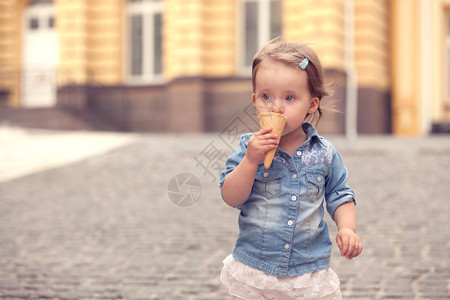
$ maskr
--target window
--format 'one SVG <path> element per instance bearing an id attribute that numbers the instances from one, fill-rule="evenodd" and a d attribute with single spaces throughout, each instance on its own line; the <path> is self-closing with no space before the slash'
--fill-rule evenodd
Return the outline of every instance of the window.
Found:
<path id="1" fill-rule="evenodd" d="M 54 16 L 50 16 L 48 19 L 48 28 L 54 28 L 55 26 L 55 20 Z"/>
<path id="2" fill-rule="evenodd" d="M 162 24 L 163 0 L 130 0 L 127 7 L 127 29 L 126 54 L 126 69 L 128 81 L 132 83 L 148 83 L 162 78 Z"/>
<path id="3" fill-rule="evenodd" d="M 29 20 L 29 29 L 34 30 L 39 28 L 39 19 L 36 17 L 31 17 Z"/>
<path id="4" fill-rule="evenodd" d="M 31 0 L 28 5 L 30 6 L 34 5 L 47 4 L 53 4 L 53 1 L 51 0 Z"/>
<path id="5" fill-rule="evenodd" d="M 241 68 L 244 72 L 248 72 L 248 70 L 251 66 L 254 55 L 264 44 L 273 39 L 282 35 L 282 0 L 242 0 L 241 5 L 241 18 L 240 22 L 241 26 L 241 40 L 239 52 L 241 58 L 239 63 Z"/>

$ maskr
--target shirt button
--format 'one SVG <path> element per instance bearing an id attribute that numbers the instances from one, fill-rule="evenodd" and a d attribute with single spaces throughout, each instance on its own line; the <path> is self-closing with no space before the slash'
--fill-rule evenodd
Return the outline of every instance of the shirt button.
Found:
<path id="1" fill-rule="evenodd" d="M 285 244 L 284 247 L 286 250 L 290 248 L 290 245 L 289 244 Z"/>
<path id="2" fill-rule="evenodd" d="M 288 223 L 289 226 L 292 226 L 293 225 L 293 221 L 291 220 L 289 220 Z"/>
<path id="3" fill-rule="evenodd" d="M 294 194 L 291 198 L 292 201 L 296 201 L 297 200 L 297 196 L 295 195 Z"/>
<path id="4" fill-rule="evenodd" d="M 297 156 L 301 156 L 302 152 L 300 151 L 298 151 L 296 152 Z"/>
<path id="5" fill-rule="evenodd" d="M 268 173 L 267 171 L 263 173 L 263 177 L 267 178 L 269 174 Z"/>
<path id="6" fill-rule="evenodd" d="M 320 183 L 322 179 L 319 175 L 319 177 L 317 177 L 317 179 Z"/>
<path id="7" fill-rule="evenodd" d="M 296 179 L 297 178 L 297 174 L 293 173 L 295 174 L 292 174 L 292 179 Z"/>

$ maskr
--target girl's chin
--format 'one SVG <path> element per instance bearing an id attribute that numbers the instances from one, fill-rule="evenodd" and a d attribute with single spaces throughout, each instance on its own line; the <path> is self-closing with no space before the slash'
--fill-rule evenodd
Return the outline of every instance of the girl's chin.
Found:
<path id="1" fill-rule="evenodd" d="M 294 132 L 287 130 L 286 130 L 284 132 L 283 130 L 282 137 L 284 137 L 288 136 Z"/>

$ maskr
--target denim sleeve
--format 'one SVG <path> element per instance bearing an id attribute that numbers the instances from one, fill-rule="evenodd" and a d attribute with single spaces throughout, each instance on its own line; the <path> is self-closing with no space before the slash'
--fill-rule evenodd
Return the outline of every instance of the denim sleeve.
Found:
<path id="1" fill-rule="evenodd" d="M 240 138 L 240 144 L 233 154 L 228 158 L 225 164 L 225 171 L 223 171 L 220 175 L 220 180 L 219 185 L 222 192 L 222 190 L 223 184 L 225 180 L 229 173 L 230 173 L 237 167 L 244 157 L 247 151 L 247 147 L 248 141 L 252 134 L 245 134 L 247 135 L 242 135 Z"/>
<path id="2" fill-rule="evenodd" d="M 353 201 L 356 204 L 354 192 L 346 183 L 348 175 L 348 171 L 344 165 L 342 158 L 338 152 L 334 150 L 332 162 L 330 166 L 330 170 L 326 180 L 325 194 L 326 204 L 327 210 L 334 222 L 334 213 L 337 208 L 341 205 L 345 203 Z"/>

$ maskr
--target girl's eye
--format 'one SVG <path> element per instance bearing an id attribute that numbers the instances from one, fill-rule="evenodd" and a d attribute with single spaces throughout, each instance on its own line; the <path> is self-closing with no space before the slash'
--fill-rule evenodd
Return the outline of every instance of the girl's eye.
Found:
<path id="1" fill-rule="evenodd" d="M 292 101 L 296 99 L 292 96 L 287 96 L 286 99 L 286 101 Z"/>
<path id="2" fill-rule="evenodd" d="M 265 93 L 262 97 L 263 99 L 267 101 L 270 100 L 270 96 L 266 94 Z"/>

